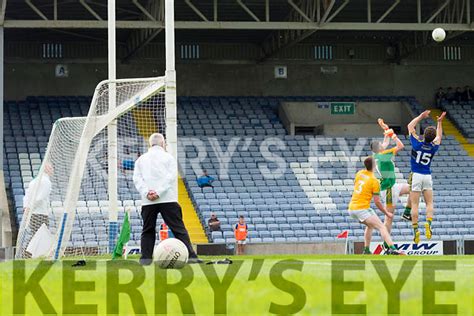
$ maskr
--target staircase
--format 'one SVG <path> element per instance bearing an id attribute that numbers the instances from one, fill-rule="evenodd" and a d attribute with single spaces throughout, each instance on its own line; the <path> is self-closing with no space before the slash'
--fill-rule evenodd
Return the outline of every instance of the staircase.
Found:
<path id="1" fill-rule="evenodd" d="M 162 131 L 157 131 L 157 123 L 154 117 L 154 113 L 150 110 L 145 108 L 137 108 L 132 111 L 139 134 L 144 137 L 145 141 L 148 142 L 150 135 L 156 132 L 164 132 Z"/>
<path id="2" fill-rule="evenodd" d="M 178 201 L 182 209 L 183 215 L 183 220 L 186 227 L 190 236 L 191 242 L 194 244 L 204 243 L 208 243 L 208 239 L 205 233 L 201 223 L 198 217 L 188 193 L 184 182 L 180 176 L 178 182 Z"/>
<path id="3" fill-rule="evenodd" d="M 474 144 L 469 144 L 468 140 L 467 140 L 450 120 L 446 117 L 445 118 L 443 122 L 443 131 L 445 135 L 454 136 L 457 141 L 461 144 L 468 154 L 472 157 L 474 157 Z M 436 117 L 440 116 L 442 112 L 441 110 L 437 109 L 431 109 L 431 114 L 430 112 L 432 119 L 436 121 Z"/>

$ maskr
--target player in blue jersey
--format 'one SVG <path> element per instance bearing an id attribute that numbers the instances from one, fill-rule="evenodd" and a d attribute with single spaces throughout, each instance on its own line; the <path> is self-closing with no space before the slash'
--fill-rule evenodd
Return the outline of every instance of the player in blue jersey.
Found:
<path id="1" fill-rule="evenodd" d="M 429 126 L 424 130 L 423 140 L 416 135 L 416 127 L 420 121 L 429 117 L 431 111 L 425 111 L 412 120 L 408 125 L 408 129 L 410 136 L 410 141 L 412 146 L 411 159 L 411 173 L 409 179 L 411 208 L 411 219 L 414 232 L 414 243 L 418 244 L 420 239 L 420 233 L 418 227 L 418 213 L 420 197 L 422 193 L 426 204 L 426 215 L 425 232 L 427 239 L 431 239 L 432 234 L 431 225 L 434 211 L 433 204 L 433 195 L 431 171 L 431 163 L 434 156 L 438 150 L 442 137 L 442 122 L 446 114 L 444 111 L 441 116 L 437 117 L 437 127 Z M 403 218 L 410 219 L 409 214 L 404 214 Z"/>

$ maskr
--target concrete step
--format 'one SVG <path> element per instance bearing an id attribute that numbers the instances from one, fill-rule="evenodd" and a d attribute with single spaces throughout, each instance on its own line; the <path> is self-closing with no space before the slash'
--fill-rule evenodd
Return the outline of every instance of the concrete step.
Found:
<path id="1" fill-rule="evenodd" d="M 183 180 L 180 177 L 178 180 L 178 200 L 182 208 L 183 214 L 183 220 L 188 231 L 192 242 L 195 243 L 207 243 L 208 240 L 203 227 L 192 202 L 190 198 Z"/>

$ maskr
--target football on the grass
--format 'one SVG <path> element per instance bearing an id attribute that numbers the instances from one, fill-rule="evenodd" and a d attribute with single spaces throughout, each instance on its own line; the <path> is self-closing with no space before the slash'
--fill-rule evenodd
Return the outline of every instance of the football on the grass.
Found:
<path id="1" fill-rule="evenodd" d="M 179 269 L 183 267 L 187 262 L 189 254 L 187 248 L 184 243 L 179 240 L 175 238 L 169 238 L 162 241 L 155 247 L 153 256 L 154 260 L 159 267 L 165 269 Z"/>

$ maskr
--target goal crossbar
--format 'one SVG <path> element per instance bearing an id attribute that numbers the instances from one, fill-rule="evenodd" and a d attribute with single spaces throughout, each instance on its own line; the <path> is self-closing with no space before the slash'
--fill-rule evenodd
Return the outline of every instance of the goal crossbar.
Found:
<path id="1" fill-rule="evenodd" d="M 146 100 L 163 89 L 164 89 L 164 77 L 157 78 L 112 80 L 101 81 L 96 89 L 92 101 L 92 105 L 85 124 L 73 166 L 77 166 L 73 170 L 68 185 L 67 194 L 64 203 L 64 213 L 61 220 L 60 228 L 57 232 L 57 243 L 53 251 L 52 259 L 56 260 L 64 255 L 65 247 L 63 246 L 64 236 L 68 237 L 66 229 L 68 221 L 74 222 L 75 210 L 82 178 L 86 165 L 86 161 L 89 147 L 93 138 L 109 124 L 138 104 Z M 126 84 L 130 84 L 149 81 L 151 84 L 141 91 L 135 94 L 118 106 L 107 113 L 96 118 L 94 116 L 96 110 L 95 105 L 99 96 L 100 87 L 113 83 L 117 84 L 121 83 Z"/>

